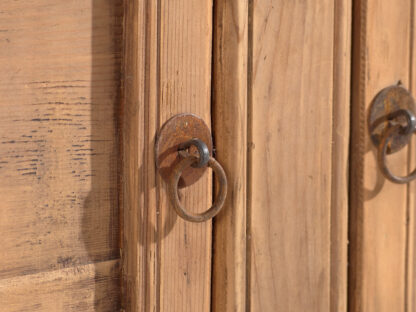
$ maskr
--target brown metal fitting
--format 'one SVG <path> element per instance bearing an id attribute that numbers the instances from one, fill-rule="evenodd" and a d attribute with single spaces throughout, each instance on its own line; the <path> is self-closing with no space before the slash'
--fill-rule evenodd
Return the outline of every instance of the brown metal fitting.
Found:
<path id="1" fill-rule="evenodd" d="M 416 169 L 405 177 L 398 176 L 391 172 L 387 165 L 386 160 L 387 154 L 391 154 L 397 152 L 408 144 L 412 135 L 416 130 L 416 107 L 414 99 L 408 91 L 400 84 L 385 88 L 378 93 L 371 104 L 368 121 L 369 131 L 372 142 L 377 148 L 377 159 L 378 165 L 383 175 L 389 180 L 395 183 L 401 184 L 410 182 L 416 178 Z"/>
<path id="2" fill-rule="evenodd" d="M 204 222 L 214 217 L 222 208 L 226 198 L 227 192 L 227 177 L 222 167 L 212 156 L 212 142 L 211 133 L 208 127 L 202 119 L 192 114 L 181 114 L 173 117 L 166 122 L 161 129 L 157 138 L 155 147 L 156 159 L 156 165 L 163 179 L 167 182 L 168 188 L 168 194 L 170 201 L 178 215 L 187 221 L 196 222 Z M 211 208 L 200 214 L 192 214 L 186 211 L 180 202 L 178 194 L 178 188 L 189 186 L 196 182 L 206 171 L 207 167 L 211 167 L 218 181 L 219 188 L 217 196 Z"/>

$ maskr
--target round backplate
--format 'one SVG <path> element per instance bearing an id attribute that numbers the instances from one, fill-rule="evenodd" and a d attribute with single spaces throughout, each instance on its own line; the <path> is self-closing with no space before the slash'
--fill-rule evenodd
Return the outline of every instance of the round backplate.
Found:
<path id="1" fill-rule="evenodd" d="M 400 85 L 396 85 L 387 87 L 380 91 L 373 100 L 370 107 L 370 111 L 368 117 L 368 123 L 371 139 L 375 146 L 379 146 L 383 134 L 393 121 L 383 120 L 386 116 L 400 109 L 407 109 L 414 113 L 415 113 L 416 109 L 414 100 L 410 93 L 406 89 Z M 387 149 L 387 153 L 390 154 L 394 153 L 398 151 L 408 144 L 409 141 L 412 134 L 401 134 L 403 133 L 393 136 Z M 406 121 L 405 117 L 399 117 L 394 122 L 406 125 Z"/>
<path id="2" fill-rule="evenodd" d="M 195 115 L 191 114 L 180 114 L 174 116 L 167 121 L 160 130 L 157 138 L 155 147 L 156 159 L 156 165 L 162 177 L 166 180 L 167 182 L 170 176 L 172 167 L 178 163 L 180 159 L 178 152 L 178 146 L 182 143 L 194 138 L 199 138 L 206 144 L 212 156 L 212 148 L 213 144 L 210 130 L 203 120 Z M 201 168 L 189 167 L 183 171 L 181 178 L 178 185 L 181 188 L 191 185 L 197 181 L 204 173 L 207 168 L 205 167 Z M 189 149 L 189 153 L 198 155 L 197 149 L 193 146 Z"/>

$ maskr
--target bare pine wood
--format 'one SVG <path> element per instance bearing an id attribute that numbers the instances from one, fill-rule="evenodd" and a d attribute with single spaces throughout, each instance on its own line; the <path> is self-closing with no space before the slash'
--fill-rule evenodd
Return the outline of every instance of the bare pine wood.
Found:
<path id="1" fill-rule="evenodd" d="M 332 184 L 331 193 L 331 256 L 330 307 L 330 311 L 338 312 L 347 311 L 347 282 L 348 258 L 348 183 L 350 124 L 350 83 L 351 61 L 351 38 L 352 16 L 352 0 L 335 0 L 334 39 L 333 110 L 332 149 L 332 174 L 331 178 Z"/>
<path id="2" fill-rule="evenodd" d="M 123 295 L 123 308 L 127 311 L 158 311 L 158 276 L 157 234 L 158 228 L 155 189 L 155 179 L 156 175 L 153 156 L 153 137 L 156 131 L 155 125 L 156 117 L 153 108 L 157 106 L 157 71 L 156 67 L 157 57 L 157 31 L 158 27 L 157 2 L 147 3 L 143 1 L 129 1 L 125 3 L 124 18 L 124 54 L 123 77 L 122 136 L 123 153 L 122 157 L 123 169 L 121 206 L 123 207 L 123 243 L 122 247 L 123 279 L 122 289 Z"/>
<path id="3" fill-rule="evenodd" d="M 412 183 L 408 185 L 407 220 L 407 233 L 406 274 L 406 293 L 405 312 L 412 312 L 416 310 L 416 290 L 415 286 L 416 278 L 416 204 L 416 183 Z M 416 10 L 415 3 L 411 2 L 410 41 L 410 51 L 409 55 L 410 59 L 410 66 L 409 89 L 413 96 L 415 97 L 416 93 L 416 64 L 415 60 L 416 54 L 415 46 L 416 42 L 415 26 L 416 16 Z M 409 160 L 408 173 L 415 169 L 416 163 L 415 159 L 416 153 L 416 142 L 414 138 L 410 144 L 409 153 Z"/>
<path id="4" fill-rule="evenodd" d="M 331 182 L 333 90 L 334 24 L 334 1 L 301 2 L 297 1 L 268 1 L 258 0 L 253 3 L 252 12 L 253 31 L 252 36 L 252 95 L 249 119 L 251 124 L 250 139 L 251 150 L 249 159 L 250 173 L 250 222 L 249 227 L 250 257 L 250 311 L 329 311 L 331 279 L 330 275 L 331 209 Z"/>
<path id="5" fill-rule="evenodd" d="M 193 113 L 204 119 L 206 123 L 210 125 L 211 96 L 212 18 L 212 1 L 186 0 L 175 1 L 165 0 L 160 3 L 160 45 L 159 110 L 158 123 L 159 127 L 171 116 L 181 113 Z M 211 221 L 197 224 L 185 221 L 178 217 L 168 202 L 166 187 L 159 178 L 160 229 L 159 233 L 160 249 L 160 311 L 210 311 L 211 275 L 211 248 L 212 232 Z M 201 212 L 209 208 L 212 201 L 212 180 L 208 173 L 193 185 L 181 192 L 183 204 L 191 211 Z"/>
<path id="6" fill-rule="evenodd" d="M 376 163 L 376 151 L 369 139 L 366 121 L 367 111 L 374 96 L 383 88 L 401 81 L 405 86 L 409 88 L 410 58 L 409 52 L 411 0 L 394 1 L 368 1 L 362 0 L 356 2 L 354 11 L 353 80 L 351 168 L 350 260 L 349 285 L 349 304 L 351 311 L 381 312 L 386 311 L 405 311 L 406 280 L 407 194 L 407 186 L 390 183 L 382 176 Z M 407 148 L 402 151 L 388 157 L 390 169 L 397 174 L 406 174 L 408 161 Z"/>
<path id="7" fill-rule="evenodd" d="M 112 312 L 119 310 L 120 277 L 119 260 L 111 260 L 94 264 L 86 264 L 50 271 L 43 271 L 36 273 L 5 278 L 0 280 L 0 310 L 5 312 L 24 311 L 36 312 L 41 311 L 68 311 L 78 312 L 89 311 Z"/>
<path id="8" fill-rule="evenodd" d="M 126 4 L 125 15 L 124 111 L 123 132 L 123 211 L 124 215 L 123 252 L 124 307 L 129 311 L 210 311 L 211 245 L 211 222 L 196 224 L 185 222 L 176 215 L 166 196 L 166 186 L 154 170 L 154 141 L 157 130 L 173 115 L 181 113 L 193 113 L 199 115 L 210 125 L 212 10 L 212 1 L 132 1 Z M 209 208 L 211 201 L 212 178 L 208 175 L 181 193 L 184 204 L 190 211 L 202 211 Z"/>
<path id="9" fill-rule="evenodd" d="M 248 26 L 248 1 L 216 1 L 214 18 L 213 86 L 214 90 L 213 107 L 213 124 L 216 147 L 216 158 L 224 168 L 228 177 L 228 196 L 222 212 L 216 217 L 214 225 L 214 246 L 212 298 L 212 311 L 227 312 L 225 311 L 241 312 L 246 311 L 246 211 L 247 159 L 247 88 Z"/>
<path id="10" fill-rule="evenodd" d="M 0 3 L 0 81 L 0 240 L 2 248 L 0 255 L 0 285 L 7 288 L 1 300 L 1 308 L 5 311 L 22 311 L 31 303 L 30 311 L 68 311 L 85 301 L 77 297 L 80 291 L 67 286 L 79 280 L 87 298 L 85 305 L 77 310 L 94 311 L 104 296 L 109 307 L 118 308 L 120 299 L 115 289 L 117 282 L 116 271 L 99 269 L 100 262 L 119 258 L 119 226 L 117 196 L 117 151 L 116 112 L 119 96 L 122 2 L 105 0 L 85 1 L 68 1 L 34 0 L 22 2 L 5 0 Z M 7 287 L 9 281 L 21 281 L 27 285 Z M 77 273 L 88 264 L 88 274 Z M 26 294 L 26 286 L 37 288 Z M 67 274 L 61 285 L 58 277 Z M 95 268 L 101 271 L 100 275 L 94 275 Z"/>

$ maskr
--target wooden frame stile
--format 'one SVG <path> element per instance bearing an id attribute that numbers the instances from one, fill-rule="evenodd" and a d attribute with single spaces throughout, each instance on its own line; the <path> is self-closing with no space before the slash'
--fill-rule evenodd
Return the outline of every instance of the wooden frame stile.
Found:
<path id="1" fill-rule="evenodd" d="M 193 113 L 201 117 L 210 125 L 212 18 L 212 1 L 184 0 L 175 1 L 165 0 L 150 1 L 140 0 L 125 1 L 125 33 L 123 105 L 123 192 L 122 201 L 124 226 L 122 252 L 123 264 L 123 306 L 126 311 L 210 311 L 211 250 L 212 232 L 211 221 L 203 223 L 190 223 L 179 218 L 170 205 L 166 195 L 166 186 L 155 170 L 154 143 L 157 132 L 166 120 L 179 113 Z M 183 204 L 194 212 L 206 210 L 211 203 L 212 177 L 207 174 L 195 184 L 181 191 Z"/>
<path id="2" fill-rule="evenodd" d="M 408 256 L 410 251 L 408 239 L 409 231 L 408 227 L 409 207 L 408 187 L 390 182 L 383 177 L 377 165 L 375 148 L 369 139 L 367 120 L 368 109 L 374 97 L 381 89 L 401 81 L 407 88 L 411 87 L 409 82 L 411 63 L 411 21 L 413 6 L 411 0 L 387 1 L 378 1 L 360 0 L 354 2 L 352 77 L 352 98 L 350 206 L 350 255 L 349 278 L 349 309 L 354 312 L 363 311 L 370 312 L 407 311 L 408 293 L 406 278 L 408 274 Z M 409 164 L 408 148 L 389 156 L 389 168 L 398 174 L 405 174 Z"/>
<path id="3" fill-rule="evenodd" d="M 413 182 L 408 185 L 407 222 L 407 231 L 406 235 L 407 239 L 406 262 L 406 293 L 405 312 L 411 312 L 416 310 L 416 183 Z M 415 1 L 411 1 L 410 19 L 410 40 L 409 47 L 410 51 L 409 55 L 410 61 L 409 90 L 414 97 L 416 93 L 416 44 L 416 33 L 415 29 L 416 21 L 416 6 Z M 415 169 L 416 163 L 415 159 L 416 151 L 416 140 L 414 137 L 410 144 L 409 153 L 409 162 L 408 173 Z"/>
<path id="4" fill-rule="evenodd" d="M 347 312 L 347 307 L 348 253 L 348 219 L 349 201 L 348 197 L 349 187 L 349 153 L 350 131 L 350 116 L 351 100 L 350 93 L 351 73 L 352 15 L 352 4 L 353 0 L 335 0 L 334 5 L 335 14 L 334 17 L 334 64 L 333 75 L 334 79 L 333 88 L 333 111 L 332 156 L 331 219 L 331 268 L 330 273 L 331 277 L 330 284 L 330 312 Z"/>
<path id="5" fill-rule="evenodd" d="M 416 250 L 416 183 L 412 182 L 408 187 L 408 193 L 407 234 L 407 259 L 406 268 L 407 272 L 406 287 L 406 300 L 405 304 L 406 310 L 403 312 L 411 312 L 416 310 Z M 414 97 L 416 93 L 416 52 L 415 48 L 416 38 L 415 26 L 416 16 L 416 6 L 414 1 L 411 1 L 411 8 L 410 51 L 410 75 L 409 80 L 410 92 Z M 415 158 L 416 154 L 416 141 L 413 137 L 409 150 L 409 162 L 408 173 L 415 168 L 416 164 Z"/>
<path id="6" fill-rule="evenodd" d="M 212 310 L 220 312 L 246 312 L 246 242 L 247 160 L 247 92 L 248 38 L 248 0 L 231 0 L 229 1 L 216 1 L 214 8 L 213 73 L 213 125 L 216 150 L 216 157 L 227 172 L 229 189 L 228 196 L 222 212 L 216 217 L 214 224 L 214 243 L 212 293 Z"/>
<path id="7" fill-rule="evenodd" d="M 150 137 L 156 132 L 155 121 L 155 112 L 157 88 L 157 58 L 157 19 L 158 1 L 149 2 L 138 0 L 124 1 L 125 8 L 124 15 L 124 51 L 123 80 L 122 131 L 121 135 L 122 147 L 121 208 L 122 206 L 122 241 L 121 245 L 122 257 L 122 304 L 124 311 L 155 311 L 158 307 L 157 246 L 156 242 L 157 225 L 156 210 L 148 208 L 151 203 L 155 204 L 155 194 L 150 188 L 150 182 L 153 190 L 155 183 L 155 169 L 153 164 Z"/>

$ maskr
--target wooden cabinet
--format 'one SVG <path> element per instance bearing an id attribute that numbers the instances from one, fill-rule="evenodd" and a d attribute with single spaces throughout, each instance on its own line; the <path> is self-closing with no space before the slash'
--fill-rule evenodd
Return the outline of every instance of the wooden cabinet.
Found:
<path id="1" fill-rule="evenodd" d="M 11 311 L 251 312 L 415 312 L 415 182 L 399 185 L 384 179 L 376 163 L 376 148 L 369 139 L 367 118 L 372 99 L 381 89 L 399 82 L 411 92 L 415 92 L 414 40 L 415 8 L 413 1 L 326 0 L 310 1 L 286 0 L 57 0 L 2 0 L 0 8 L 0 311 Z M 162 125 L 174 115 L 190 112 L 202 118 L 211 130 L 214 143 L 214 156 L 227 173 L 228 195 L 222 211 L 213 219 L 198 224 L 178 217 L 170 202 L 166 184 L 155 165 L 155 142 Z M 211 171 L 207 171 L 195 184 L 180 190 L 180 200 L 194 214 L 209 208 L 219 188 Z M 403 175 L 416 165 L 414 141 L 404 149 L 388 158 L 390 168 Z"/>

